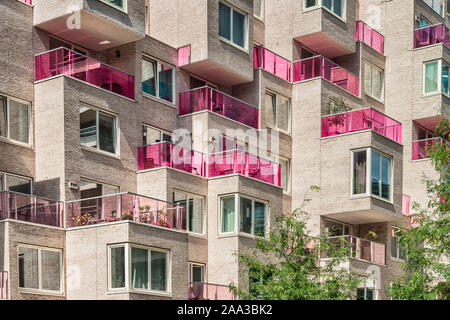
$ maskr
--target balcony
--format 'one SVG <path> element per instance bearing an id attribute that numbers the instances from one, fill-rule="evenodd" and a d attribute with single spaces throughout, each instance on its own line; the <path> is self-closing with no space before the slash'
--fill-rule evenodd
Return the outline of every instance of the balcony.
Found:
<path id="1" fill-rule="evenodd" d="M 9 293 L 8 282 L 8 272 L 0 272 L 0 300 L 8 300 Z"/>
<path id="2" fill-rule="evenodd" d="M 434 138 L 412 141 L 412 160 L 420 160 L 429 158 L 428 151 L 428 149 L 434 145 L 437 142 L 443 143 L 443 139 L 436 137 Z"/>
<path id="3" fill-rule="evenodd" d="M 360 41 L 365 43 L 372 48 L 380 53 L 384 55 L 384 36 L 378 32 L 368 26 L 368 25 L 361 21 L 357 21 L 356 26 L 356 41 Z"/>
<path id="4" fill-rule="evenodd" d="M 234 174 L 239 174 L 259 180 L 278 186 L 281 186 L 281 166 L 278 164 L 268 160 L 237 150 L 233 150 L 212 154 L 209 157 L 209 178 Z"/>
<path id="5" fill-rule="evenodd" d="M 398 122 L 380 112 L 371 108 L 364 108 L 366 109 L 361 109 L 338 114 L 323 116 L 322 119 L 322 137 L 326 137 L 367 130 L 372 130 L 400 144 L 402 143 L 402 125 Z"/>
<path id="6" fill-rule="evenodd" d="M 352 236 L 346 235 L 344 236 L 337 236 L 328 238 L 333 242 L 337 242 L 342 247 L 347 244 L 351 244 L 350 251 L 350 256 L 355 259 L 377 264 L 386 265 L 386 253 L 385 244 L 380 243 Z"/>
<path id="7" fill-rule="evenodd" d="M 62 202 L 37 197 L 13 192 L 0 192 L 0 220 L 13 219 L 13 220 L 29 222 L 33 223 L 62 228 L 64 225 L 64 220 L 63 211 L 64 206 Z"/>
<path id="8" fill-rule="evenodd" d="M 58 48 L 35 56 L 35 81 L 43 80 L 60 75 L 65 75 L 88 83 L 95 86 L 134 100 L 134 76 L 93 59 L 65 48 Z"/>
<path id="9" fill-rule="evenodd" d="M 202 283 L 194 282 L 188 284 L 188 299 L 191 300 L 238 300 L 235 296 L 230 290 L 228 286 L 212 284 L 208 283 Z"/>
<path id="10" fill-rule="evenodd" d="M 150 145 L 144 146 L 138 148 L 138 169 L 139 171 L 163 167 L 169 167 L 203 177 L 206 177 L 206 156 L 202 153 L 180 147 L 168 142 L 163 142 Z"/>
<path id="11" fill-rule="evenodd" d="M 251 105 L 233 97 L 209 87 L 203 87 L 185 92 L 179 94 L 179 114 L 180 116 L 206 110 L 213 112 L 253 128 L 258 129 L 259 127 L 259 110 Z"/>
<path id="12" fill-rule="evenodd" d="M 291 81 L 291 62 L 288 60 L 261 46 L 256 46 L 258 47 L 254 47 L 254 60 L 253 58 L 254 65 L 254 69 L 258 69 L 260 68 L 265 70 L 289 82 Z"/>
<path id="13" fill-rule="evenodd" d="M 29 5 L 32 5 L 32 0 L 19 0 L 19 1 Z"/>
<path id="14" fill-rule="evenodd" d="M 359 78 L 348 71 L 329 60 L 321 56 L 313 57 L 297 61 L 293 63 L 293 83 L 320 77 L 338 86 L 359 98 Z"/>
<path id="15" fill-rule="evenodd" d="M 70 201 L 66 203 L 67 215 L 66 224 L 68 228 L 91 225 L 103 224 L 125 220 L 133 221 L 180 231 L 186 231 L 186 220 L 184 207 L 175 205 L 167 202 L 151 198 L 130 193 L 121 193 L 92 198 Z"/>
<path id="16" fill-rule="evenodd" d="M 448 28 L 443 24 L 438 24 L 436 25 L 423 27 L 415 30 L 414 33 L 414 48 L 419 48 L 429 46 L 434 44 L 443 43 L 445 46 L 450 47 L 450 33 Z"/>

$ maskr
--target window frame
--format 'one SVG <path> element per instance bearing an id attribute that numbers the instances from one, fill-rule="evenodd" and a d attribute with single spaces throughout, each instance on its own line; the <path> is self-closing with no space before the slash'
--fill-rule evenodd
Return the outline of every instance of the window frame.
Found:
<path id="1" fill-rule="evenodd" d="M 278 161 L 277 161 L 280 165 L 280 171 L 282 167 L 281 165 L 281 161 L 287 162 L 286 163 L 287 170 L 286 179 L 287 180 L 286 182 L 287 186 L 285 190 L 283 187 L 283 193 L 289 195 L 291 194 L 291 182 L 292 184 L 291 175 L 291 159 L 285 158 L 281 156 L 278 156 Z"/>
<path id="2" fill-rule="evenodd" d="M 443 66 L 446 65 L 449 69 L 449 78 L 450 76 L 450 64 L 445 61 L 442 59 L 438 59 L 429 61 L 423 63 L 423 74 L 422 89 L 423 89 L 422 93 L 424 97 L 440 94 L 444 95 L 449 98 L 450 98 L 450 78 L 448 82 L 449 86 L 449 93 L 445 93 L 443 90 L 442 85 L 443 81 L 442 80 L 443 74 L 442 69 L 443 71 Z M 435 63 L 439 64 L 438 65 L 438 72 L 437 87 L 437 91 L 427 92 L 426 91 L 426 83 L 425 85 L 426 77 L 426 66 Z"/>
<path id="3" fill-rule="evenodd" d="M 230 8 L 230 39 L 226 39 L 226 38 L 220 35 L 220 14 L 218 17 L 218 36 L 220 40 L 225 42 L 235 47 L 248 53 L 249 51 L 249 14 L 246 12 L 232 5 L 225 1 L 220 0 L 218 6 L 218 11 L 221 4 Z M 234 29 L 233 20 L 233 12 L 235 11 L 244 16 L 245 20 L 244 41 L 244 45 L 243 47 L 233 41 L 233 33 Z"/>
<path id="4" fill-rule="evenodd" d="M 257 14 L 254 7 L 254 17 L 264 22 L 265 18 L 265 0 L 258 0 L 260 4 L 260 7 L 258 8 L 258 12 Z M 258 14 L 259 13 L 261 14 Z"/>
<path id="5" fill-rule="evenodd" d="M 427 4 L 427 1 L 423 0 L 424 3 L 436 13 L 437 13 L 439 16 L 444 17 L 444 12 L 447 10 L 443 7 L 445 6 L 445 2 L 443 0 L 441 1 L 442 5 L 441 7 L 442 11 L 443 12 L 439 12 L 434 9 L 436 8 L 433 8 L 433 2 L 436 0 L 431 0 L 431 6 L 428 2 Z"/>
<path id="6" fill-rule="evenodd" d="M 6 190 L 6 177 L 7 175 L 23 179 L 29 180 L 30 182 L 30 196 L 33 195 L 33 178 L 28 177 L 10 173 L 2 171 L 0 171 L 0 177 L 1 175 L 3 177 L 2 181 L 2 185 L 0 185 L 0 192 L 10 192 L 17 193 L 19 192 Z M 23 195 L 27 195 L 29 194 L 25 194 Z"/>
<path id="7" fill-rule="evenodd" d="M 381 102 L 384 102 L 384 70 L 365 60 L 364 71 L 367 72 L 370 70 L 370 92 L 368 92 L 367 88 L 364 80 L 364 94 L 373 98 Z M 380 72 L 381 76 L 381 80 L 380 87 L 381 88 L 380 93 L 380 97 L 378 97 L 372 92 L 374 91 L 373 86 L 374 81 L 373 70 L 375 69 Z"/>
<path id="8" fill-rule="evenodd" d="M 20 271 L 19 263 L 19 249 L 21 248 L 32 249 L 37 250 L 38 254 L 37 262 L 38 272 L 38 289 L 32 288 L 20 287 L 19 276 L 17 280 L 19 292 L 26 293 L 48 295 L 64 295 L 64 286 L 65 288 L 64 279 L 64 268 L 63 249 L 59 249 L 55 248 L 39 246 L 18 243 L 17 248 L 17 268 L 18 276 Z M 54 290 L 42 289 L 42 259 L 42 251 L 57 252 L 59 255 L 59 274 L 60 278 L 59 285 L 60 286 L 59 290 Z"/>
<path id="9" fill-rule="evenodd" d="M 128 0 L 123 0 L 124 5 L 123 8 L 119 6 L 107 1 L 108 0 L 100 0 L 100 2 L 105 3 L 107 5 L 120 11 L 128 14 Z"/>
<path id="10" fill-rule="evenodd" d="M 189 270 L 189 283 L 194 283 L 193 278 L 193 268 L 196 267 L 200 267 L 202 270 L 202 275 L 203 281 L 198 283 L 207 283 L 206 278 L 206 273 L 207 275 L 206 268 L 206 264 L 193 262 L 188 262 Z"/>
<path id="11" fill-rule="evenodd" d="M 394 235 L 394 237 L 392 237 L 392 233 L 393 233 L 399 229 L 398 227 L 391 225 L 390 228 L 390 232 L 391 232 L 389 241 L 390 241 L 389 255 L 391 259 L 392 260 L 402 262 L 404 262 L 406 257 L 406 252 L 403 254 L 405 254 L 405 258 L 401 258 L 400 255 L 400 246 L 398 240 L 398 236 Z M 396 238 L 397 240 L 396 256 L 392 256 L 392 238 Z"/>
<path id="12" fill-rule="evenodd" d="M 309 7 L 306 7 L 306 1 L 308 0 L 303 0 L 303 7 L 302 5 L 303 12 L 306 12 L 321 8 L 325 10 L 339 19 L 345 22 L 346 22 L 346 18 L 347 0 L 341 0 L 343 1 L 343 5 L 342 10 L 343 16 L 340 16 L 334 12 L 330 9 L 323 5 L 323 0 L 317 0 L 317 4 L 313 6 Z M 332 8 L 334 5 L 334 0 L 330 0 L 332 1 Z"/>
<path id="13" fill-rule="evenodd" d="M 269 95 L 275 99 L 275 105 L 273 105 L 273 99 L 272 102 L 272 107 L 275 112 L 274 112 L 273 116 L 274 120 L 274 124 L 273 125 L 269 124 L 266 123 L 266 118 L 265 121 L 264 126 L 277 130 L 288 135 L 291 135 L 291 102 L 291 98 L 285 96 L 277 93 L 271 90 L 265 90 L 265 94 L 264 96 L 266 100 L 268 94 Z M 282 98 L 287 100 L 288 104 L 287 109 L 287 130 L 284 129 L 279 127 L 278 124 L 277 118 L 278 112 L 278 97 Z M 266 108 L 266 102 L 264 102 L 264 108 Z M 264 116 L 265 114 L 265 109 L 264 111 Z"/>
<path id="14" fill-rule="evenodd" d="M 329 221 L 333 223 L 342 225 L 342 229 L 344 234 L 343 235 L 339 235 L 339 237 L 344 236 L 353 236 L 353 226 L 350 224 L 335 220 L 328 218 L 324 218 L 324 222 L 323 226 L 325 230 L 327 228 L 326 224 L 328 220 Z M 350 234 L 345 234 L 345 227 L 348 227 Z M 330 233 L 329 231 L 328 233 Z"/>
<path id="15" fill-rule="evenodd" d="M 364 197 L 373 197 L 380 200 L 393 204 L 394 176 L 394 158 L 391 156 L 371 147 L 366 148 L 361 148 L 350 150 L 351 154 L 350 161 L 350 199 L 356 199 Z M 376 153 L 389 159 L 390 161 L 390 167 L 389 180 L 390 182 L 389 199 L 384 198 L 376 195 L 372 193 L 372 151 L 376 152 Z M 354 194 L 353 191 L 353 186 L 354 180 L 353 175 L 354 153 L 366 150 L 366 193 Z"/>
<path id="16" fill-rule="evenodd" d="M 131 243 L 121 243 L 119 244 L 115 244 L 107 245 L 107 256 L 108 254 L 107 265 L 108 272 L 107 279 L 108 284 L 107 287 L 108 293 L 122 293 L 126 292 L 131 293 L 138 293 L 162 296 L 172 296 L 172 259 L 171 250 Z M 148 289 L 133 288 L 131 283 L 132 273 L 132 253 L 131 255 L 132 248 L 147 250 L 148 258 Z M 164 253 L 166 254 L 166 269 L 167 291 L 162 291 L 151 289 L 151 255 L 152 251 Z M 124 263 L 125 275 L 125 287 L 117 288 L 111 288 L 112 281 L 111 262 L 111 248 L 125 247 Z"/>
<path id="17" fill-rule="evenodd" d="M 175 193 L 182 194 L 186 195 L 185 196 L 186 206 L 185 205 L 186 215 L 186 230 L 189 234 L 201 236 L 205 236 L 206 226 L 206 197 L 204 196 L 195 194 L 180 190 L 176 189 L 174 189 L 172 193 L 173 193 L 173 203 L 176 204 L 175 199 Z M 200 233 L 192 231 L 189 231 L 190 224 L 189 223 L 189 211 L 188 200 L 191 199 L 195 199 L 195 198 L 199 199 L 200 197 L 202 200 L 202 232 Z"/>
<path id="18" fill-rule="evenodd" d="M 143 95 L 151 98 L 155 98 L 159 101 L 169 104 L 172 106 L 176 106 L 177 102 L 176 95 L 176 66 L 149 55 L 143 54 L 141 58 L 142 62 L 141 71 L 141 75 L 142 77 L 143 65 L 144 61 L 150 62 L 154 62 L 156 64 L 155 83 L 155 95 L 145 92 L 142 88 L 143 80 L 141 77 L 141 90 Z M 172 102 L 167 100 L 160 97 L 159 78 L 159 66 L 166 66 L 172 68 Z"/>
<path id="19" fill-rule="evenodd" d="M 164 137 L 164 135 L 170 136 L 172 140 L 173 136 L 173 133 L 147 124 L 143 122 L 142 127 L 143 130 L 142 135 L 142 146 L 144 146 L 155 144 L 154 143 L 150 143 L 150 144 L 146 141 L 148 143 L 144 143 L 144 128 L 149 128 L 153 130 L 161 132 L 160 133 L 160 141 L 155 143 L 161 143 L 165 142 L 167 141 L 163 139 Z M 147 139 L 147 135 L 146 138 Z M 146 132 L 145 133 L 146 135 Z"/>
<path id="20" fill-rule="evenodd" d="M 6 136 L 0 136 L 0 141 L 10 142 L 17 145 L 26 147 L 31 148 L 33 147 L 33 130 L 32 107 L 32 103 L 24 100 L 13 97 L 0 93 L 0 98 L 4 98 L 6 102 Z M 11 123 L 10 118 L 10 101 L 12 100 L 22 104 L 27 105 L 28 109 L 27 115 L 28 119 L 28 142 L 24 142 L 12 138 L 10 133 L 11 129 L 10 124 Z"/>
<path id="21" fill-rule="evenodd" d="M 102 197 L 110 195 L 120 194 L 120 186 L 111 185 L 111 184 L 104 183 L 94 180 L 87 178 L 85 178 L 82 176 L 79 181 L 80 181 L 80 189 L 81 187 L 81 182 L 83 181 L 99 185 L 103 186 L 102 187 Z M 106 187 L 111 187 L 111 189 L 115 188 L 119 191 L 113 194 L 105 194 L 104 190 L 106 185 Z M 87 199 L 82 199 L 80 200 L 85 200 L 90 198 L 85 198 Z M 81 193 L 81 188 L 80 191 Z"/>

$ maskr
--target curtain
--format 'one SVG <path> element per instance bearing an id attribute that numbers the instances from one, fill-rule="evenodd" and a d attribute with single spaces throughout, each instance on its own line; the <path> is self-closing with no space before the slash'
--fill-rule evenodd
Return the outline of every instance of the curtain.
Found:
<path id="1" fill-rule="evenodd" d="M 381 170 L 381 166 L 380 168 L 381 162 L 381 155 L 374 151 L 372 151 L 372 175 L 371 179 L 372 187 L 372 194 L 374 195 L 381 196 L 381 185 L 381 175 L 380 177 Z"/>
<path id="2" fill-rule="evenodd" d="M 24 104 L 14 100 L 9 100 L 9 114 L 10 112 L 9 118 L 10 122 L 9 123 L 10 138 L 19 141 L 26 143 L 29 143 L 29 104 Z"/>
<path id="3" fill-rule="evenodd" d="M 41 250 L 41 262 L 42 272 L 41 270 L 42 278 L 42 289 L 47 290 L 60 291 L 60 277 L 61 273 L 60 266 L 60 252 Z"/>
<path id="4" fill-rule="evenodd" d="M 111 248 L 111 288 L 125 288 L 125 247 L 117 247 L 115 248 Z"/>
<path id="5" fill-rule="evenodd" d="M 436 62 L 425 65 L 425 93 L 435 92 L 438 91 L 438 62 Z"/>
<path id="6" fill-rule="evenodd" d="M 227 6 L 221 3 L 219 3 L 219 35 L 224 38 L 231 40 L 231 22 L 230 24 L 231 18 L 231 9 Z"/>
<path id="7" fill-rule="evenodd" d="M 232 232 L 234 231 L 235 211 L 235 200 L 234 196 L 229 198 L 224 198 L 220 201 L 222 201 L 222 232 L 226 233 L 227 232 Z"/>
<path id="8" fill-rule="evenodd" d="M 151 290 L 167 291 L 167 264 L 166 253 L 156 251 L 151 251 Z"/>
<path id="9" fill-rule="evenodd" d="M 353 167 L 353 194 L 362 194 L 366 193 L 366 175 L 367 153 L 364 149 L 364 151 L 354 152 Z"/>
<path id="10" fill-rule="evenodd" d="M 233 11 L 233 42 L 241 47 L 245 47 L 246 45 L 246 16 L 236 11 Z"/>
<path id="11" fill-rule="evenodd" d="M 173 68 L 163 65 L 159 65 L 158 67 L 159 89 L 159 97 L 167 101 L 172 102 L 173 102 Z"/>
<path id="12" fill-rule="evenodd" d="M 142 88 L 143 92 L 144 92 L 151 95 L 156 96 L 156 72 L 157 74 L 156 67 L 156 62 L 147 60 L 143 60 L 142 65 Z"/>
<path id="13" fill-rule="evenodd" d="M 389 200 L 390 198 L 390 172 L 391 162 L 389 158 L 382 156 L 381 159 L 381 197 L 386 199 Z"/>
<path id="14" fill-rule="evenodd" d="M 99 131 L 99 141 L 100 149 L 107 152 L 116 153 L 116 130 L 115 119 L 106 115 L 99 113 L 99 125 L 98 123 Z"/>
<path id="15" fill-rule="evenodd" d="M 251 234 L 252 222 L 252 200 L 240 197 L 240 232 L 245 232 L 243 233 Z"/>

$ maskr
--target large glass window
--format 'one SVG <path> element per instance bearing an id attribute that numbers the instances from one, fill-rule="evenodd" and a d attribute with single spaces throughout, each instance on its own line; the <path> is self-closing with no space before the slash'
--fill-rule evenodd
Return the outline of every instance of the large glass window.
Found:
<path id="1" fill-rule="evenodd" d="M 240 12 L 235 9 L 228 6 L 221 2 L 219 2 L 219 35 L 224 38 L 243 48 L 247 48 L 248 22 L 248 18 L 246 14 Z"/>
<path id="2" fill-rule="evenodd" d="M 442 16 L 443 14 L 443 0 L 422 0 L 436 12 Z"/>
<path id="3" fill-rule="evenodd" d="M 269 92 L 266 92 L 265 99 L 265 112 L 264 110 L 265 118 L 265 124 L 268 126 L 272 126 L 278 129 L 288 132 L 290 128 L 290 100 L 283 96 Z"/>
<path id="4" fill-rule="evenodd" d="M 449 83 L 448 79 L 449 75 L 449 67 L 446 63 L 441 60 L 437 60 L 429 63 L 424 64 L 424 94 L 435 93 L 442 93 L 450 96 L 449 87 Z"/>
<path id="5" fill-rule="evenodd" d="M 351 235 L 352 231 L 350 230 L 352 230 L 351 226 L 343 223 L 331 220 L 326 219 L 325 222 L 325 232 L 330 236 L 340 236 Z"/>
<path id="6" fill-rule="evenodd" d="M 365 64 L 365 80 L 364 78 L 365 83 L 364 85 L 365 89 L 365 93 L 378 99 L 383 101 L 383 92 L 384 74 L 383 70 L 367 62 Z"/>
<path id="7" fill-rule="evenodd" d="M 120 9 L 126 11 L 126 8 L 127 0 L 100 0 L 102 1 Z"/>
<path id="8" fill-rule="evenodd" d="M 19 287 L 25 289 L 56 292 L 60 293 L 62 290 L 62 279 L 61 275 L 62 265 L 62 254 L 61 250 L 42 248 L 19 246 L 18 250 L 19 272 Z"/>
<path id="9" fill-rule="evenodd" d="M 399 237 L 395 234 L 396 228 L 392 227 L 391 230 L 391 257 L 404 260 L 406 258 L 406 254 L 403 248 L 400 246 L 399 241 Z"/>
<path id="10" fill-rule="evenodd" d="M 170 133 L 145 125 L 143 127 L 143 145 L 148 145 L 161 142 L 171 142 L 172 140 L 172 136 Z"/>
<path id="11" fill-rule="evenodd" d="M 144 58 L 142 64 L 142 88 L 143 92 L 154 96 L 160 98 L 169 102 L 174 103 L 174 90 L 175 68 L 166 64 L 164 64 L 158 61 L 147 58 Z"/>
<path id="12" fill-rule="evenodd" d="M 192 195 L 177 191 L 173 193 L 173 201 L 175 205 L 185 206 L 186 220 L 187 225 L 186 228 L 189 232 L 200 234 L 204 234 L 204 216 L 205 198 L 201 196 Z"/>
<path id="13" fill-rule="evenodd" d="M 81 145 L 103 151 L 116 154 L 117 150 L 117 121 L 116 117 L 105 114 L 96 110 L 91 109 L 85 106 L 80 106 L 80 141 Z"/>
<path id="14" fill-rule="evenodd" d="M 0 173 L 0 192 L 3 191 L 9 191 L 16 192 L 24 194 L 32 194 L 32 179 L 30 178 L 13 175 L 1 172 Z"/>
<path id="15" fill-rule="evenodd" d="M 227 197 L 221 198 L 221 232 L 224 233 L 230 233 L 235 231 L 235 197 L 233 196 L 231 197 Z"/>
<path id="16" fill-rule="evenodd" d="M 20 101 L 4 96 L 0 96 L 0 136 L 12 140 L 27 144 L 31 144 L 30 138 L 31 110 L 31 105 L 28 103 Z"/>
<path id="17" fill-rule="evenodd" d="M 345 0 L 304 0 L 304 7 L 305 9 L 317 7 L 322 6 L 326 8 L 332 12 L 340 17 L 344 17 L 345 4 Z"/>
<path id="18" fill-rule="evenodd" d="M 365 194 L 369 193 L 378 197 L 391 201 L 392 181 L 392 159 L 369 148 L 364 150 L 352 151 L 352 195 Z M 370 170 L 366 170 L 367 163 L 371 163 Z M 370 191 L 367 187 L 367 181 L 370 181 Z"/>
<path id="19" fill-rule="evenodd" d="M 116 246 L 110 247 L 109 254 L 109 276 L 111 289 L 126 289 L 129 282 L 131 289 L 169 292 L 169 256 L 168 251 L 133 246 L 127 245 Z M 130 270 L 128 275 L 130 280 L 127 280 L 127 270 Z"/>

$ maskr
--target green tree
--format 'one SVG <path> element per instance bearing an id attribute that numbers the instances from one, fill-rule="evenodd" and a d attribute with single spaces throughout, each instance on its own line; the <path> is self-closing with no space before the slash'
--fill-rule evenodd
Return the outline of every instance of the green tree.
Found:
<path id="1" fill-rule="evenodd" d="M 448 147 L 449 129 L 449 119 L 443 118 L 435 130 L 435 136 L 443 138 L 434 143 L 427 151 L 432 163 L 438 174 L 439 178 L 435 179 L 424 177 L 429 200 L 426 207 L 421 207 L 417 202 L 413 203 L 412 210 L 409 221 L 395 232 L 399 239 L 399 244 L 406 253 L 406 258 L 403 267 L 404 273 L 401 278 L 393 282 L 386 289 L 388 296 L 394 299 L 421 300 L 450 299 L 450 267 L 449 263 L 450 235 L 450 223 L 449 219 L 450 205 L 450 152 Z"/>
<path id="2" fill-rule="evenodd" d="M 333 299 L 333 300 L 354 298 L 359 279 L 345 267 L 341 267 L 340 263 L 348 259 L 351 245 L 342 238 L 333 241 L 329 240 L 328 235 L 324 234 L 314 237 L 307 234 L 308 213 L 303 209 L 305 204 L 312 200 L 305 197 L 302 206 L 291 213 L 280 215 L 272 226 L 271 231 L 267 237 L 256 237 L 255 245 L 246 252 L 238 255 L 241 271 L 241 276 L 249 280 L 249 288 L 239 288 L 231 286 L 232 291 L 241 299 L 288 300 L 314 300 Z M 319 187 L 310 187 L 314 191 L 318 191 Z M 325 256 L 329 259 L 319 259 Z"/>

